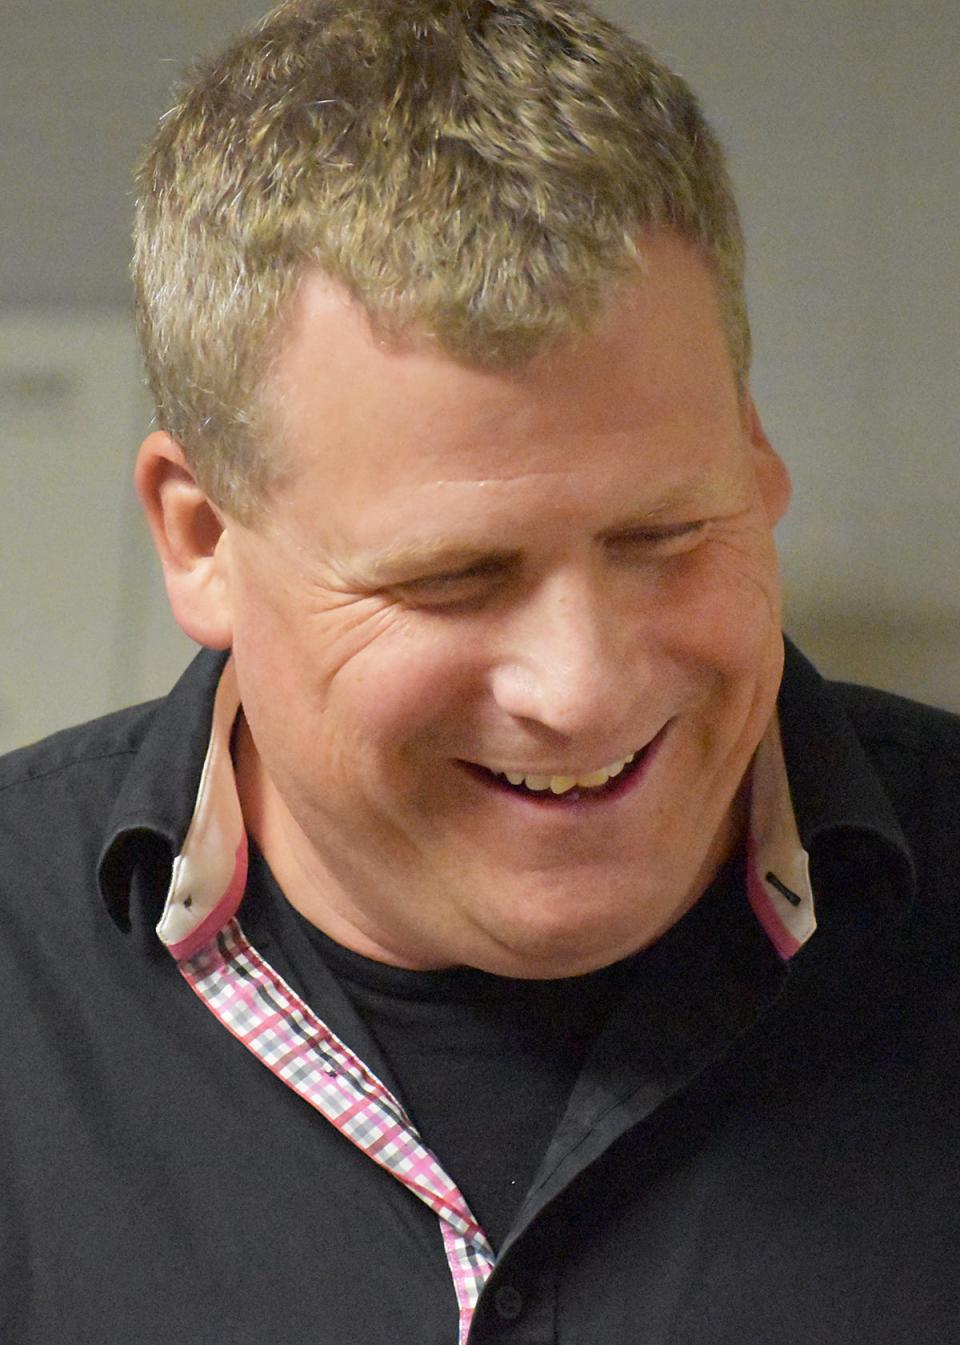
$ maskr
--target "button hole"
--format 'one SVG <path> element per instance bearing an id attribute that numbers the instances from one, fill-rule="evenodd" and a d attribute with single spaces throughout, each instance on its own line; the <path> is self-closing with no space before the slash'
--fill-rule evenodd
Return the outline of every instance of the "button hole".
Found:
<path id="1" fill-rule="evenodd" d="M 795 907 L 801 906 L 802 902 L 800 897 L 788 887 L 771 871 L 766 874 L 765 880 L 770 884 Z"/>

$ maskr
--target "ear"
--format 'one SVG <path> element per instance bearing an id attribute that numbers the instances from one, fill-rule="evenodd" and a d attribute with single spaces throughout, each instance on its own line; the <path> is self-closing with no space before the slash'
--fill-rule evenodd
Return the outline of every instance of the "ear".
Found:
<path id="1" fill-rule="evenodd" d="M 224 520 L 195 480 L 178 443 L 164 432 L 154 432 L 141 444 L 133 477 L 161 562 L 169 602 L 177 623 L 195 642 L 218 650 L 231 646 L 232 633 L 227 537 Z"/>
<path id="2" fill-rule="evenodd" d="M 789 472 L 783 460 L 772 446 L 764 430 L 752 396 L 748 391 L 744 394 L 743 411 L 746 432 L 754 462 L 757 483 L 770 527 L 774 527 L 785 515 L 791 498 L 792 488 Z"/>

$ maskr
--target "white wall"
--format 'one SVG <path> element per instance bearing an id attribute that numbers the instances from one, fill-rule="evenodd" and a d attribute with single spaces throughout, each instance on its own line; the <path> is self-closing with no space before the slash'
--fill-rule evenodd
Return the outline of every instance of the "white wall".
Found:
<path id="1" fill-rule="evenodd" d="M 38 737 L 54 727 L 92 717 L 163 690 L 185 664 L 193 646 L 173 625 L 164 602 L 159 576 L 129 478 L 133 452 L 149 420 L 149 411 L 139 377 L 139 361 L 128 316 L 104 311 L 0 316 L 0 565 L 0 751 Z"/>
<path id="2" fill-rule="evenodd" d="M 796 486 L 795 507 L 782 532 L 791 625 L 827 669 L 960 707 L 960 454 L 957 447 L 956 371 L 960 339 L 960 104 L 955 67 L 960 43 L 960 6 L 953 0 L 808 0 L 802 5 L 785 0 L 610 0 L 601 7 L 648 40 L 691 80 L 730 149 L 750 240 L 749 286 L 756 338 L 754 390 L 771 435 L 790 463 Z M 166 89 L 187 54 L 212 47 L 261 8 L 258 4 L 208 0 L 202 5 L 133 6 L 113 0 L 19 0 L 1 21 L 0 84 L 4 132 L 0 157 L 0 318 L 98 312 L 115 328 L 127 320 L 126 243 L 130 162 L 167 96 Z M 140 433 L 136 396 L 122 393 L 118 373 L 91 436 L 62 426 L 63 468 L 78 484 L 72 492 L 55 483 L 49 445 L 38 453 L 10 429 L 12 412 L 0 404 L 1 626 L 14 634 L 0 663 L 0 744 L 163 688 L 187 651 L 164 614 L 127 491 L 115 506 L 115 537 L 80 482 L 97 479 L 111 500 Z M 104 666 L 96 676 L 64 675 L 64 628 L 50 614 L 70 611 L 74 648 L 86 641 Z M 25 680 L 36 705 L 19 727 L 9 706 L 26 702 Z M 23 500 L 39 522 L 24 531 Z"/>
<path id="3" fill-rule="evenodd" d="M 774 3 L 746 0 L 715 6 L 693 2 L 636 4 L 622 1 L 609 9 L 636 23 L 695 85 L 730 149 L 750 244 L 748 280 L 756 347 L 754 390 L 771 437 L 788 460 L 796 486 L 793 510 L 780 531 L 787 585 L 789 625 L 828 669 L 960 707 L 960 459 L 957 375 L 960 352 L 960 80 L 960 6 L 953 0 Z"/>

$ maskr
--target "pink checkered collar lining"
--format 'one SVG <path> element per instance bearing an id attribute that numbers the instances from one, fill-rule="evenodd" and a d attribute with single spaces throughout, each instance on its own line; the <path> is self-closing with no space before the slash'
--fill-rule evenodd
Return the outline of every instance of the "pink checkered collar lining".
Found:
<path id="1" fill-rule="evenodd" d="M 465 1344 L 479 1295 L 495 1264 L 492 1248 L 461 1192 L 426 1145 L 401 1103 L 354 1052 L 325 1024 L 247 940 L 235 916 L 210 941 L 177 964 L 185 980 L 225 1028 L 279 1078 L 346 1138 L 412 1193 L 438 1217 L 459 1311 L 459 1345 Z"/>

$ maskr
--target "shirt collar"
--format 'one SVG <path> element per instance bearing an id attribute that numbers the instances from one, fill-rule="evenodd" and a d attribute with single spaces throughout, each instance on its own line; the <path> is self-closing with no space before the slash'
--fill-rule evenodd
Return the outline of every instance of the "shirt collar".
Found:
<path id="1" fill-rule="evenodd" d="M 148 891 L 150 909 L 137 914 L 155 924 L 161 940 L 179 957 L 187 956 L 232 916 L 242 897 L 245 877 L 246 841 L 230 756 L 231 729 L 240 703 L 229 656 L 202 650 L 158 710 L 115 805 L 98 867 L 101 891 L 109 911 L 121 927 L 130 928 L 132 892 L 140 902 Z M 752 772 L 748 894 L 755 913 L 780 955 L 787 958 L 808 940 L 816 927 L 807 853 L 850 829 L 867 833 L 899 857 L 904 884 L 910 886 L 912 867 L 908 847 L 892 807 L 847 718 L 811 665 L 789 643 L 779 710 L 759 747 Z M 155 871 L 146 885 L 136 871 L 144 855 L 150 856 Z"/>
<path id="2" fill-rule="evenodd" d="M 114 804 L 99 856 L 98 877 L 101 894 L 110 914 L 122 929 L 129 929 L 132 916 L 156 920 L 165 895 L 173 860 L 180 850 L 196 806 L 201 773 L 210 738 L 213 704 L 228 655 L 201 649 L 167 697 L 157 703 L 156 710 Z M 131 911 L 131 891 L 157 909 L 156 913 Z M 149 882 L 142 882 L 144 866 L 150 869 Z"/>
<path id="3" fill-rule="evenodd" d="M 803 846 L 811 854 L 827 854 L 833 847 L 842 846 L 854 836 L 886 852 L 891 867 L 891 881 L 887 886 L 893 903 L 908 905 L 915 894 L 916 876 L 909 844 L 891 801 L 854 728 L 839 697 L 795 646 L 787 639 L 785 670 L 778 708 L 784 755 L 798 832 Z"/>

